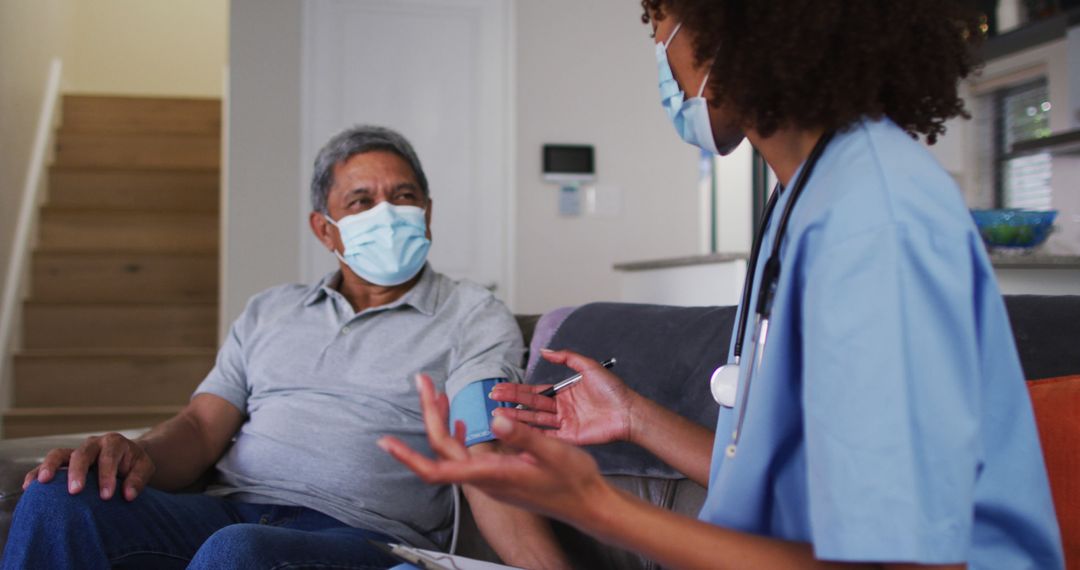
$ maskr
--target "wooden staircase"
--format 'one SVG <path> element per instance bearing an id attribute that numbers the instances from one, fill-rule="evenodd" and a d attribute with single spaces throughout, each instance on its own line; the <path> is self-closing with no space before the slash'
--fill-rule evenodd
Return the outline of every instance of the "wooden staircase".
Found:
<path id="1" fill-rule="evenodd" d="M 14 352 L 12 408 L 3 414 L 4 438 L 150 426 L 177 412 L 214 363 L 217 328 L 219 175 L 221 124 L 219 100 L 85 96 L 64 96 L 54 164 L 50 167 L 48 199 L 41 211 L 37 246 L 32 256 L 30 296 L 23 306 L 21 347 Z"/>

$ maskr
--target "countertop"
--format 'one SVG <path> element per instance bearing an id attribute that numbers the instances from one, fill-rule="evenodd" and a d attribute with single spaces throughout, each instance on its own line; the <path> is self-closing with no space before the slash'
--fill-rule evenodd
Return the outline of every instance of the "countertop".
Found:
<path id="1" fill-rule="evenodd" d="M 1080 255 L 1053 255 L 1036 253 L 1028 254 L 1009 254 L 991 253 L 990 257 L 994 268 L 1013 269 L 1080 269 Z"/>
<path id="2" fill-rule="evenodd" d="M 678 267 L 707 264 L 722 263 L 745 260 L 749 257 L 747 253 L 713 253 L 685 256 L 681 257 L 652 260 L 616 263 L 613 268 L 618 271 L 643 271 Z"/>
<path id="3" fill-rule="evenodd" d="M 1080 255 L 1053 255 L 1036 253 L 1028 254 L 1008 254 L 992 253 L 990 257 L 994 268 L 1011 269 L 1080 269 Z M 713 253 L 661 259 L 618 263 L 613 266 L 615 270 L 628 272 L 653 270 L 698 265 L 748 260 L 748 253 Z"/>

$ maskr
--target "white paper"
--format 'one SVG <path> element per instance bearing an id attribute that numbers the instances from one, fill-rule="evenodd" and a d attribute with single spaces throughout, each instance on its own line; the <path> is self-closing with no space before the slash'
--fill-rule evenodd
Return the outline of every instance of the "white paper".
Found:
<path id="1" fill-rule="evenodd" d="M 443 566 L 449 570 L 497 570 L 501 569 L 522 570 L 518 568 L 449 554 L 441 552 L 422 549 L 411 547 L 404 545 L 395 545 L 395 550 L 401 550 L 418 554 Z"/>

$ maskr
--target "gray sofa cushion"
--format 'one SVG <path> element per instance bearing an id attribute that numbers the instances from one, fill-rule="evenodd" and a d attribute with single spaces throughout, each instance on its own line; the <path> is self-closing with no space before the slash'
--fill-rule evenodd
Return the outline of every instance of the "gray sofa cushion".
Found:
<path id="1" fill-rule="evenodd" d="M 1080 296 L 1049 296 L 1020 295 L 1004 297 L 1025 377 L 1030 380 L 1076 374 L 1080 374 Z"/>

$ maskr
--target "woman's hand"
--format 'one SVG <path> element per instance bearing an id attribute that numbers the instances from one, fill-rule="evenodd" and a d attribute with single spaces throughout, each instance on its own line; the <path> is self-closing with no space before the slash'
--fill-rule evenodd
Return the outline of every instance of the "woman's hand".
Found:
<path id="1" fill-rule="evenodd" d="M 557 397 L 545 397 L 537 394 L 550 386 L 507 383 L 496 384 L 490 397 L 497 401 L 522 404 L 530 409 L 498 408 L 494 414 L 540 427 L 556 429 L 545 430 L 545 434 L 554 436 L 576 445 L 591 445 L 631 439 L 634 408 L 640 397 L 614 374 L 593 360 L 571 351 L 545 351 L 541 355 L 550 362 L 564 365 L 584 375 L 582 381 L 571 388 L 561 391 Z"/>
<path id="2" fill-rule="evenodd" d="M 583 374 L 583 381 L 551 398 L 540 396 L 539 392 L 549 387 L 502 383 L 495 386 L 491 396 L 493 400 L 523 404 L 531 409 L 497 408 L 494 414 L 543 428 L 543 433 L 577 445 L 601 444 L 616 441 L 628 441 L 642 447 L 701 485 L 707 487 L 714 436 L 711 431 L 651 401 L 632 390 L 615 375 L 592 360 L 570 351 L 543 351 L 543 357 L 554 364 L 563 364 Z"/>
<path id="3" fill-rule="evenodd" d="M 490 453 L 470 455 L 459 438 L 452 437 L 447 428 L 445 408 L 438 403 L 446 397 L 438 398 L 428 376 L 420 375 L 417 379 L 429 442 L 439 458 L 430 459 L 410 448 L 403 442 L 393 437 L 385 437 L 378 441 L 379 446 L 420 476 L 426 483 L 439 484 L 454 483 L 472 485 L 493 498 L 536 512 L 569 521 L 588 512 L 587 505 L 610 489 L 604 481 L 593 458 L 578 448 L 542 435 L 539 431 L 504 417 L 496 417 L 492 423 L 492 430 L 502 443 L 518 451 L 511 453 Z"/>

